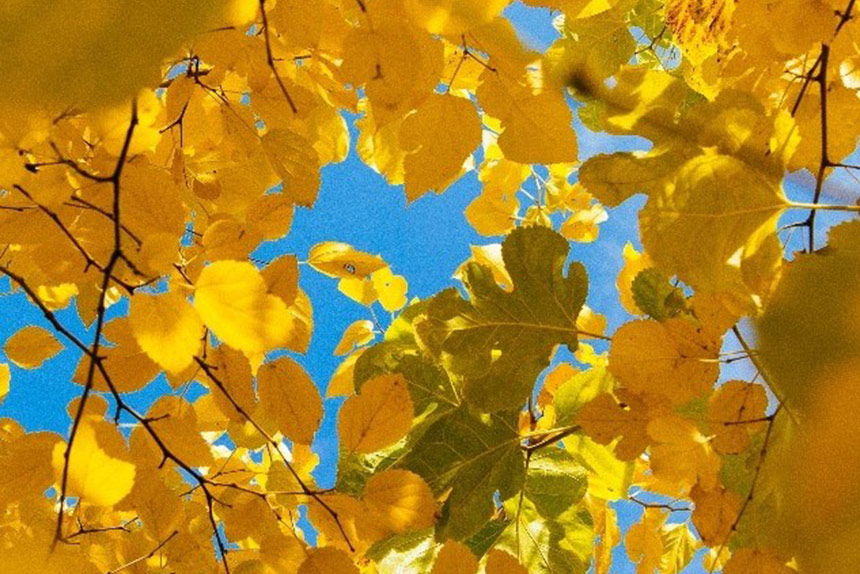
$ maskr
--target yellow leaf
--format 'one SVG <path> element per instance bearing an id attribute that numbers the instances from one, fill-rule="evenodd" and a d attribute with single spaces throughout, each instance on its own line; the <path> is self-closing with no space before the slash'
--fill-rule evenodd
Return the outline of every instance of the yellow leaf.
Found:
<path id="1" fill-rule="evenodd" d="M 14 423 L 9 423 L 7 418 L 2 428 L 3 437 L 0 441 L 0 505 L 7 507 L 15 502 L 37 500 L 44 497 L 44 493 L 52 484 L 54 477 L 52 465 L 52 454 L 55 446 L 61 442 L 60 437 L 53 433 L 42 432 L 36 433 L 25 433 Z"/>
<path id="2" fill-rule="evenodd" d="M 46 306 L 49 310 L 56 310 L 65 308 L 70 302 L 73 296 L 78 293 L 77 285 L 70 283 L 63 283 L 58 285 L 39 285 L 36 291 L 38 297 Z"/>
<path id="3" fill-rule="evenodd" d="M 348 326 L 344 332 L 340 341 L 334 351 L 334 355 L 343 355 L 352 351 L 355 347 L 359 347 L 372 341 L 375 336 L 373 322 L 368 320 L 360 320 L 354 322 Z"/>
<path id="4" fill-rule="evenodd" d="M 709 550 L 702 558 L 702 564 L 706 571 L 710 572 L 723 570 L 726 562 L 732 553 L 727 546 L 707 549 Z"/>
<path id="5" fill-rule="evenodd" d="M 213 398 L 223 416 L 231 422 L 241 425 L 247 422 L 245 417 L 239 410 L 251 413 L 255 409 L 257 401 L 253 383 L 254 367 L 248 357 L 241 352 L 228 345 L 220 345 L 208 351 L 207 362 L 211 367 L 211 371 L 218 381 L 217 385 L 205 372 L 197 371 L 200 380 L 209 388 Z"/>
<path id="6" fill-rule="evenodd" d="M 18 531 L 10 532 L 4 536 L 10 546 L 15 548 L 16 552 L 8 552 L 0 553 L 0 571 L 18 574 L 64 574 L 71 572 L 78 574 L 97 574 L 104 571 L 94 565 L 89 554 L 81 550 L 81 545 L 67 545 L 54 544 L 54 539 L 43 529 L 22 529 Z"/>
<path id="7" fill-rule="evenodd" d="M 305 292 L 299 289 L 297 295 L 293 304 L 288 307 L 288 311 L 290 319 L 290 336 L 286 344 L 286 348 L 299 353 L 303 353 L 307 352 L 313 330 L 313 313 L 311 303 L 309 298 Z"/>
<path id="8" fill-rule="evenodd" d="M 577 160 L 577 146 L 575 134 L 572 127 L 572 113 L 561 92 L 544 91 L 536 94 L 527 86 L 515 82 L 494 71 L 487 70 L 481 76 L 482 82 L 477 91 L 478 101 L 487 114 L 501 120 L 503 131 L 498 140 L 498 144 L 507 159 L 524 164 L 537 163 L 543 164 L 572 162 Z"/>
<path id="9" fill-rule="evenodd" d="M 675 39 L 682 49 L 685 57 L 694 65 L 699 65 L 710 56 L 716 53 L 718 49 L 726 47 L 726 33 L 730 26 L 735 4 L 735 0 L 709 0 L 705 2 L 689 0 L 670 0 L 666 5 L 666 25 L 673 32 Z"/>
<path id="10" fill-rule="evenodd" d="M 430 574 L 476 574 L 479 566 L 478 560 L 468 547 L 454 540 L 448 540 L 442 547 L 436 558 Z"/>
<path id="11" fill-rule="evenodd" d="M 210 446 L 201 434 L 202 426 L 198 417 L 198 412 L 202 412 L 203 399 L 212 397 L 212 395 L 203 395 L 193 406 L 181 397 L 168 395 L 158 398 L 145 415 L 156 422 L 152 425 L 167 448 L 191 466 L 210 466 L 214 461 Z M 145 444 L 151 455 L 155 466 L 160 463 L 161 452 L 144 429 L 138 425 L 132 433 L 131 444 L 135 447 L 135 441 Z M 218 413 L 220 421 L 224 421 L 222 415 Z"/>
<path id="12" fill-rule="evenodd" d="M 754 293 L 746 283 L 744 275 L 762 267 L 771 268 L 775 265 L 770 259 L 760 260 L 756 255 L 774 241 L 777 221 L 783 210 L 789 205 L 778 184 L 739 159 L 722 155 L 701 155 L 682 165 L 674 184 L 668 184 L 650 198 L 640 215 L 640 226 L 643 245 L 658 267 L 670 275 L 674 274 L 698 290 L 736 294 L 743 303 Z M 781 259 L 781 251 L 776 253 L 777 262 Z"/>
<path id="13" fill-rule="evenodd" d="M 282 130 L 273 130 L 266 133 L 261 140 L 263 149 L 270 164 L 283 182 L 283 196 L 296 204 L 308 207 L 312 206 L 316 199 L 320 185 L 319 162 L 317 153 L 306 139 L 292 131 Z"/>
<path id="14" fill-rule="evenodd" d="M 120 317 L 106 323 L 104 327 L 104 337 L 116 345 L 109 348 L 103 347 L 100 353 L 103 357 L 103 365 L 116 390 L 120 392 L 132 392 L 140 389 L 149 383 L 161 372 L 161 368 L 141 349 L 136 341 L 128 317 Z M 72 378 L 75 383 L 85 385 L 91 360 L 88 355 L 83 355 Z M 93 390 L 107 392 L 109 388 L 100 371 L 96 369 Z"/>
<path id="15" fill-rule="evenodd" d="M 161 367 L 172 373 L 179 373 L 191 364 L 201 345 L 204 332 L 203 325 L 196 311 L 181 294 L 174 292 L 155 295 L 138 292 L 130 299 L 129 322 L 136 341 L 142 350 Z"/>
<path id="16" fill-rule="evenodd" d="M 95 0 L 83 3 L 72 0 L 61 0 L 50 4 L 23 2 L 5 3 L 0 14 L 0 37 L 4 38 L 0 61 L 0 75 L 9 82 L 1 96 L 3 103 L 18 107 L 47 106 L 65 109 L 72 107 L 78 109 L 116 103 L 131 97 L 143 86 L 157 84 L 163 59 L 176 53 L 184 41 L 217 22 L 224 3 L 208 0 L 194 0 L 178 5 L 170 0 L 157 0 L 140 5 L 129 1 Z M 134 18 L 123 17 L 133 11 Z"/>
<path id="17" fill-rule="evenodd" d="M 590 243 L 597 239 L 599 232 L 599 225 L 608 219 L 608 215 L 603 207 L 599 204 L 594 204 L 585 209 L 577 210 L 569 217 L 564 221 L 560 229 L 560 233 L 570 240 L 585 243 Z"/>
<path id="18" fill-rule="evenodd" d="M 288 307 L 292 307 L 296 302 L 299 290 L 298 285 L 299 272 L 297 258 L 292 255 L 286 255 L 277 258 L 264 268 L 261 272 L 266 283 L 267 289 L 270 294 L 278 296 Z"/>
<path id="19" fill-rule="evenodd" d="M 692 517 L 692 521 L 703 542 L 707 545 L 713 547 L 727 543 L 733 533 L 732 528 L 738 519 L 742 504 L 740 496 L 721 487 L 710 491 L 707 491 L 696 485 L 690 492 L 690 498 L 695 505 Z"/>
<path id="20" fill-rule="evenodd" d="M 11 373 L 8 364 L 4 363 L 0 363 L 0 405 L 10 391 Z"/>
<path id="21" fill-rule="evenodd" d="M 245 225 L 231 218 L 221 218 L 209 225 L 203 235 L 201 243 L 206 253 L 206 259 L 210 261 L 225 260 L 241 260 L 247 258 L 260 242 L 261 238 L 249 232 Z"/>
<path id="22" fill-rule="evenodd" d="M 329 398 L 337 396 L 348 396 L 354 394 L 354 370 L 356 362 L 365 349 L 358 349 L 345 358 L 336 369 L 331 378 L 326 390 L 326 397 Z"/>
<path id="23" fill-rule="evenodd" d="M 247 225 L 258 231 L 264 240 L 275 240 L 287 235 L 293 219 L 294 205 L 292 201 L 281 193 L 263 195 L 258 198 L 250 205 L 247 215 Z"/>
<path id="24" fill-rule="evenodd" d="M 745 450 L 749 444 L 750 437 L 765 426 L 764 416 L 768 401 L 764 388 L 760 385 L 747 383 L 742 381 L 728 381 L 719 387 L 709 400 L 707 414 L 708 422 L 714 435 L 712 442 L 714 449 L 721 454 L 736 454 Z"/>
<path id="25" fill-rule="evenodd" d="M 697 483 L 705 490 L 711 490 L 717 485 L 720 466 L 720 458 L 711 446 L 706 436 L 701 433 L 693 422 L 678 415 L 667 415 L 648 422 L 647 432 L 653 440 L 650 463 L 654 478 L 664 491 L 676 494 L 684 493 Z"/>
<path id="26" fill-rule="evenodd" d="M 407 0 L 406 8 L 417 25 L 422 27 L 432 34 L 457 35 L 464 33 L 471 29 L 488 23 L 501 13 L 511 0 L 485 0 L 477 3 L 471 0 Z"/>
<path id="27" fill-rule="evenodd" d="M 385 267 L 374 272 L 371 277 L 374 290 L 378 298 L 380 303 L 386 311 L 393 312 L 399 310 L 406 304 L 407 300 L 408 283 L 404 277 L 399 275 L 394 275 L 391 271 L 390 267 Z"/>
<path id="28" fill-rule="evenodd" d="M 202 270 L 196 284 L 194 305 L 203 321 L 221 341 L 249 355 L 263 353 L 285 344 L 290 335 L 290 318 L 285 303 L 279 297 L 269 294 L 263 277 L 252 263 L 233 261 L 217 261 Z"/>
<path id="29" fill-rule="evenodd" d="M 402 123 L 402 119 L 388 122 L 383 125 L 376 125 L 370 112 L 368 114 L 356 121 L 355 124 L 359 131 L 356 149 L 362 161 L 379 173 L 383 175 L 391 185 L 399 185 L 404 183 L 404 161 L 406 153 L 401 149 L 399 141 L 399 133 Z"/>
<path id="30" fill-rule="evenodd" d="M 352 300 L 365 306 L 370 306 L 378 299 L 377 294 L 374 288 L 373 282 L 370 278 L 344 277 L 338 283 L 338 290 Z"/>
<path id="31" fill-rule="evenodd" d="M 373 26 L 356 26 L 343 42 L 343 62 L 340 69 L 344 79 L 355 86 L 364 86 L 376 125 L 380 128 L 397 120 L 426 100 L 440 82 L 443 65 L 444 49 L 442 42 L 422 30 L 410 25 L 404 12 L 402 2 L 376 3 L 368 15 L 373 21 Z"/>
<path id="32" fill-rule="evenodd" d="M 796 570 L 787 566 L 785 560 L 780 558 L 778 554 L 774 551 L 769 549 L 751 548 L 743 548 L 736 551 L 726 563 L 724 570 L 724 574 L 796 574 Z"/>
<path id="33" fill-rule="evenodd" d="M 465 215 L 471 226 L 480 234 L 486 236 L 504 235 L 514 228 L 517 215 L 519 211 L 519 203 L 514 194 L 493 188 L 486 187 L 466 208 Z"/>
<path id="34" fill-rule="evenodd" d="M 716 361 L 720 348 L 719 339 L 715 340 L 705 337 L 692 322 L 684 318 L 674 318 L 661 323 L 654 320 L 641 320 L 627 323 L 617 330 L 610 345 L 609 362 L 610 371 L 624 386 L 635 393 L 652 395 L 665 398 L 674 404 L 681 404 L 708 392 L 719 375 L 719 365 Z"/>
<path id="35" fill-rule="evenodd" d="M 323 416 L 323 404 L 316 387 L 308 375 L 300 365 L 288 357 L 282 357 L 274 361 L 262 365 L 258 373 L 257 384 L 261 407 L 266 417 L 290 440 L 303 444 L 310 444 Z"/>
<path id="36" fill-rule="evenodd" d="M 577 317 L 576 323 L 576 327 L 580 332 L 581 339 L 593 339 L 595 335 L 601 335 L 605 332 L 607 325 L 607 321 L 606 316 L 596 313 L 588 306 L 585 304 Z"/>
<path id="37" fill-rule="evenodd" d="M 62 344 L 56 339 L 52 333 L 40 327 L 34 326 L 28 326 L 21 329 L 6 341 L 4 352 L 11 361 L 20 367 L 28 369 L 38 368 L 44 362 L 59 353 L 63 348 Z"/>
<path id="38" fill-rule="evenodd" d="M 80 497 L 89 503 L 100 506 L 111 506 L 116 504 L 128 495 L 134 483 L 136 469 L 133 464 L 117 456 L 119 450 L 124 448 L 124 441 L 114 427 L 99 421 L 98 417 L 90 415 L 83 418 L 80 424 L 72 446 L 68 466 L 68 494 Z M 52 460 L 56 477 L 62 476 L 65 458 L 66 444 L 62 443 L 54 447 Z"/>
<path id="39" fill-rule="evenodd" d="M 621 533 L 618 524 L 617 512 L 606 503 L 595 501 L 592 507 L 592 513 L 595 517 L 595 533 L 600 539 L 594 550 L 595 560 L 595 574 L 609 574 L 612 564 L 612 552 L 621 539 Z"/>
<path id="40" fill-rule="evenodd" d="M 354 278 L 364 279 L 374 272 L 388 265 L 378 256 L 356 250 L 351 246 L 345 243 L 335 242 L 323 242 L 313 246 L 309 252 L 308 264 L 318 271 L 330 277 L 356 279 Z"/>
<path id="41" fill-rule="evenodd" d="M 340 549 L 329 547 L 322 548 L 313 548 L 308 551 L 308 556 L 299 568 L 297 574 L 359 574 L 359 570 L 353 563 L 348 554 Z"/>
<path id="42" fill-rule="evenodd" d="M 372 476 L 365 486 L 363 500 L 376 520 L 395 533 L 428 528 L 435 524 L 436 502 L 430 488 L 420 476 L 406 470 L 388 469 Z"/>
<path id="43" fill-rule="evenodd" d="M 412 426 L 413 414 L 413 405 L 403 375 L 379 375 L 364 383 L 359 394 L 348 399 L 343 405 L 339 415 L 338 430 L 343 448 L 350 452 L 366 453 L 375 451 L 395 443 L 408 433 Z"/>
<path id="44" fill-rule="evenodd" d="M 405 157 L 405 188 L 407 201 L 414 201 L 431 189 L 440 194 L 459 176 L 467 159 L 481 142 L 481 123 L 477 110 L 470 100 L 449 95 L 433 94 L 416 111 L 405 119 L 401 127 L 400 140 L 403 149 L 410 153 Z"/>
<path id="45" fill-rule="evenodd" d="M 655 508 L 645 508 L 642 519 L 631 526 L 625 538 L 625 544 L 628 556 L 632 562 L 637 563 L 637 574 L 650 574 L 660 568 L 664 547 L 661 529 L 668 516 L 665 511 Z"/>
<path id="46" fill-rule="evenodd" d="M 586 433 L 599 444 L 608 445 L 619 436 L 624 438 L 615 446 L 615 453 L 620 460 L 632 460 L 641 455 L 650 441 L 645 431 L 648 420 L 644 404 L 637 396 L 620 388 L 617 392 L 622 403 L 608 393 L 601 394 L 580 409 L 576 419 Z"/>
<path id="47" fill-rule="evenodd" d="M 508 553 L 495 547 L 489 553 L 487 557 L 486 568 L 486 574 L 528 574 L 526 568 L 519 563 L 515 557 Z"/>
<path id="48" fill-rule="evenodd" d="M 153 276 L 169 274 L 173 269 L 173 264 L 179 259 L 180 237 L 171 233 L 159 233 L 149 234 L 143 241 L 139 252 L 136 258 L 137 264 L 143 272 Z"/>

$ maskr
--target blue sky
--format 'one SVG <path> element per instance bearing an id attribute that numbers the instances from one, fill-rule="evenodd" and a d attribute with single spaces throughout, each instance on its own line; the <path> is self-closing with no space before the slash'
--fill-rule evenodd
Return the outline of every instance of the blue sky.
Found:
<path id="1" fill-rule="evenodd" d="M 453 284 L 452 273 L 469 255 L 469 246 L 496 242 L 500 239 L 477 236 L 465 219 L 463 211 L 481 190 L 475 173 L 468 174 L 441 195 L 428 195 L 407 206 L 402 188 L 392 187 L 358 159 L 353 148 L 346 162 L 324 168 L 319 199 L 313 210 L 298 209 L 288 238 L 262 247 L 254 256 L 267 260 L 283 253 L 295 253 L 301 260 L 306 258 L 310 247 L 318 242 L 332 240 L 348 242 L 357 248 L 380 254 L 396 272 L 409 280 L 410 297 L 425 298 Z M 69 381 L 80 356 L 69 349 L 37 370 L 25 371 L 12 366 L 12 389 L 0 410 L 0 416 L 14 417 L 31 430 L 67 431 L 69 423 L 66 406 L 81 390 Z M 601 226 L 600 239 L 593 244 L 571 244 L 571 257 L 584 262 L 590 274 L 589 305 L 609 318 L 609 333 L 629 318 L 619 305 L 614 280 L 622 264 L 621 252 L 627 240 L 639 247 L 636 213 L 644 201 L 640 196 L 611 211 L 609 220 Z M 338 293 L 335 281 L 302 265 L 301 285 L 309 294 L 314 306 L 315 332 L 308 354 L 298 359 L 323 391 L 340 359 L 331 355 L 345 327 L 356 320 L 370 318 L 367 310 Z M 528 8 L 517 2 L 506 11 L 520 31 L 525 42 L 537 49 L 545 49 L 556 36 L 548 10 Z M 0 295 L 0 342 L 29 323 L 46 326 L 40 314 L 19 294 Z M 330 485 L 334 481 L 336 450 L 335 414 L 340 398 L 326 403 L 326 417 L 314 443 L 323 461 L 316 474 L 321 485 Z M 629 147 L 632 140 L 599 136 L 577 125 L 582 156 Z M 132 403 L 144 409 L 156 397 L 171 390 L 164 381 L 157 381 L 131 398 Z M 740 361 L 725 368 L 724 378 L 750 377 L 749 367 Z M 628 527 L 641 513 L 637 506 L 621 511 L 622 527 Z M 791 178 L 788 191 L 801 200 L 800 189 L 809 189 L 802 177 Z M 80 325 L 73 307 L 59 313 L 59 319 L 68 325 Z M 634 571 L 619 548 L 615 573 Z M 696 560 L 686 572 L 701 572 L 700 562 Z M 9 293 L 9 283 L 0 280 L 0 291 Z M 833 220 L 822 214 L 820 230 Z M 125 313 L 124 304 L 111 312 Z M 728 345 L 726 350 L 736 350 L 736 345 Z"/>

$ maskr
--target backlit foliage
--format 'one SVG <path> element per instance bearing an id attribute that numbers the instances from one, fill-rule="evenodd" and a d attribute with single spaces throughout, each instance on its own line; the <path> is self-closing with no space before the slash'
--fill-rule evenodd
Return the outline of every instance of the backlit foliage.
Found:
<path id="1" fill-rule="evenodd" d="M 525 46 L 503 14 L 508 0 L 245 0 L 36 2 L 21 0 L 0 5 L 0 272 L 19 305 L 34 305 L 44 317 L 4 341 L 0 396 L 17 384 L 8 365 L 34 370 L 59 353 L 79 356 L 68 433 L 27 432 L 16 420 L 0 419 L 0 571 L 30 574 L 171 572 L 176 574 L 377 573 L 491 574 L 612 572 L 619 544 L 640 574 L 681 572 L 694 559 L 725 574 L 855 573 L 860 565 L 860 437 L 856 429 L 860 359 L 860 224 L 834 225 L 822 247 L 817 211 L 858 211 L 856 204 L 822 204 L 832 175 L 858 169 L 847 163 L 860 135 L 858 27 L 855 0 L 524 0 L 554 14 L 558 38 L 544 54 Z M 353 128 L 358 156 L 413 201 L 475 171 L 482 190 L 463 215 L 479 234 L 490 237 L 456 273 L 460 285 L 419 301 L 382 257 L 333 240 L 265 262 L 251 256 L 260 244 L 287 236 L 296 208 L 313 208 L 320 186 L 320 169 L 348 156 Z M 326 394 L 347 397 L 338 414 L 339 454 L 334 488 L 319 487 L 310 472 L 320 463 L 312 445 L 327 405 L 301 363 L 314 331 L 313 303 L 299 285 L 299 265 L 337 280 L 336 290 L 368 308 L 367 318 L 349 325 L 334 353 L 345 357 Z M 594 242 L 610 210 L 640 193 L 646 197 L 638 216 L 643 252 L 626 245 L 616 301 L 589 299 L 585 266 L 569 260 L 570 242 Z M 631 137 L 641 150 L 579 156 L 589 132 Z M 127 396 L 161 377 L 174 389 L 141 411 Z M 785 193 L 785 175 L 802 169 L 812 173 L 803 197 Z M 738 360 L 750 364 L 750 380 L 724 380 L 723 366 Z M 617 304 L 632 319 L 611 333 L 602 312 Z M 640 521 L 621 531 L 618 514 L 641 509 Z M 802 231 L 805 245 L 789 244 L 792 229 Z M 191 401 L 184 392 L 193 384 L 206 390 Z M 390 312 L 391 323 L 381 325 L 373 308 Z M 803 217 L 783 229 L 785 213 Z"/>

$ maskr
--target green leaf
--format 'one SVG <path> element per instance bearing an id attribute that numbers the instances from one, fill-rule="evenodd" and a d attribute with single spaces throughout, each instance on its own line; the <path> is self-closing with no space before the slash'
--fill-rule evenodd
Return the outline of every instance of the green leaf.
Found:
<path id="1" fill-rule="evenodd" d="M 445 370 L 428 358 L 421 355 L 417 348 L 395 343 L 384 342 L 368 348 L 356 362 L 354 373 L 355 388 L 358 392 L 365 381 L 382 374 L 395 373 L 402 374 L 406 380 L 416 413 L 420 414 L 431 408 L 436 410 L 438 414 L 455 407 L 460 404 L 460 398 L 454 385 Z"/>
<path id="2" fill-rule="evenodd" d="M 544 518 L 527 498 L 521 501 L 517 498 L 505 502 L 505 511 L 515 520 L 501 536 L 497 546 L 519 557 L 520 562 L 530 574 L 583 574 L 587 571 L 593 547 L 594 538 L 592 518 L 588 510 L 581 506 L 575 506 L 553 519 Z"/>
<path id="3" fill-rule="evenodd" d="M 547 518 L 556 518 L 582 499 L 588 487 L 587 470 L 577 463 L 570 454 L 563 450 L 551 447 L 541 451 L 531 457 L 528 467 L 524 491 L 527 498 L 532 501 L 540 514 Z"/>
<path id="4" fill-rule="evenodd" d="M 685 305 L 685 298 L 682 290 L 672 286 L 665 274 L 654 268 L 649 268 L 638 273 L 633 282 L 632 291 L 635 303 L 646 314 L 659 321 L 663 321 L 677 315 Z"/>
<path id="5" fill-rule="evenodd" d="M 494 494 L 499 491 L 502 501 L 521 491 L 525 473 L 524 459 L 516 426 L 516 413 L 483 415 L 472 412 L 466 404 L 441 417 L 429 427 L 398 466 L 421 475 L 437 495 L 450 491 L 442 510 L 442 516 L 437 525 L 437 540 L 449 539 L 464 540 L 479 531 L 492 516 L 494 508 Z"/>
<path id="6" fill-rule="evenodd" d="M 437 549 L 432 529 L 428 529 L 389 536 L 376 543 L 366 551 L 365 556 L 376 563 L 376 573 L 381 574 L 423 574 L 430 572 L 437 553 Z"/>
<path id="7" fill-rule="evenodd" d="M 573 435 L 565 438 L 564 443 L 565 449 L 574 456 L 577 461 L 590 470 L 589 479 L 589 494 L 594 497 L 610 501 L 626 499 L 628 490 L 632 483 L 635 463 L 619 460 L 614 454 L 614 445 L 603 446 L 583 435 Z"/>
<path id="8" fill-rule="evenodd" d="M 403 441 L 399 441 L 393 445 L 384 449 L 370 453 L 349 452 L 345 449 L 340 449 L 339 456 L 336 489 L 340 492 L 354 496 L 360 496 L 364 489 L 367 482 L 373 474 L 389 468 L 399 460 L 408 447 Z"/>
<path id="9" fill-rule="evenodd" d="M 436 420 L 458 407 L 461 401 L 452 382 L 444 370 L 420 352 L 416 347 L 398 343 L 383 342 L 368 348 L 355 363 L 354 378 L 356 390 L 360 390 L 366 381 L 382 374 L 398 373 L 404 375 L 416 415 L 415 425 L 405 441 L 400 441 L 388 448 L 372 453 L 350 453 L 341 449 L 338 465 L 338 476 L 336 486 L 338 490 L 356 496 L 360 495 L 368 479 L 375 473 L 395 465 L 411 449 L 413 445 Z"/>
<path id="10" fill-rule="evenodd" d="M 448 289 L 431 299 L 426 315 L 416 321 L 416 330 L 421 341 L 433 356 L 439 358 L 446 369 L 464 379 L 464 395 L 469 402 L 484 411 L 491 412 L 520 408 L 532 391 L 537 377 L 547 365 L 556 345 L 564 343 L 573 351 L 577 345 L 576 319 L 584 303 L 587 292 L 587 277 L 584 267 L 577 262 L 570 265 L 567 278 L 562 274 L 569 247 L 563 237 L 546 228 L 529 227 L 516 229 L 503 243 L 502 256 L 513 283 L 514 290 L 509 293 L 498 287 L 489 268 L 473 263 L 466 266 L 463 280 L 470 299 L 465 301 L 456 290 Z"/>
<path id="11" fill-rule="evenodd" d="M 615 386 L 615 381 L 605 364 L 595 366 L 585 371 L 578 373 L 560 386 L 554 396 L 554 406 L 556 410 L 557 424 L 562 425 L 572 424 L 574 417 L 580 408 L 600 394 L 611 391 Z"/>
<path id="12" fill-rule="evenodd" d="M 598 154 L 585 161 L 579 171 L 579 180 L 585 188 L 607 207 L 613 207 L 622 203 L 635 194 L 640 193 L 650 194 L 663 187 L 668 179 L 673 176 L 684 160 L 684 155 L 674 148 L 662 147 L 648 153 L 618 152 L 610 154 Z"/>
<path id="13" fill-rule="evenodd" d="M 463 542 L 476 556 L 481 557 L 495 545 L 498 539 L 504 531 L 511 523 L 511 519 L 500 513 L 487 523 L 475 534 Z"/>

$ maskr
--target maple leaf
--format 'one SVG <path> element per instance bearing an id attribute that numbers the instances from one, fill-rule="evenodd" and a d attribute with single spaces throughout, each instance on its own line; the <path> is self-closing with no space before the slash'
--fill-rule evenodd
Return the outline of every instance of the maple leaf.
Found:
<path id="1" fill-rule="evenodd" d="M 489 268 L 474 264 L 465 269 L 465 285 L 471 300 L 466 302 L 453 290 L 446 291 L 432 299 L 423 318 L 419 319 L 416 329 L 424 345 L 452 371 L 465 378 L 464 391 L 466 398 L 478 407 L 490 411 L 516 408 L 524 402 L 538 373 L 548 365 L 550 355 L 556 345 L 564 343 L 572 350 L 576 348 L 579 331 L 575 322 L 586 297 L 587 283 L 584 268 L 578 263 L 571 264 L 566 279 L 562 272 L 568 249 L 567 242 L 549 230 L 535 227 L 518 229 L 503 243 L 502 256 L 514 288 L 509 294 L 497 286 Z"/>

